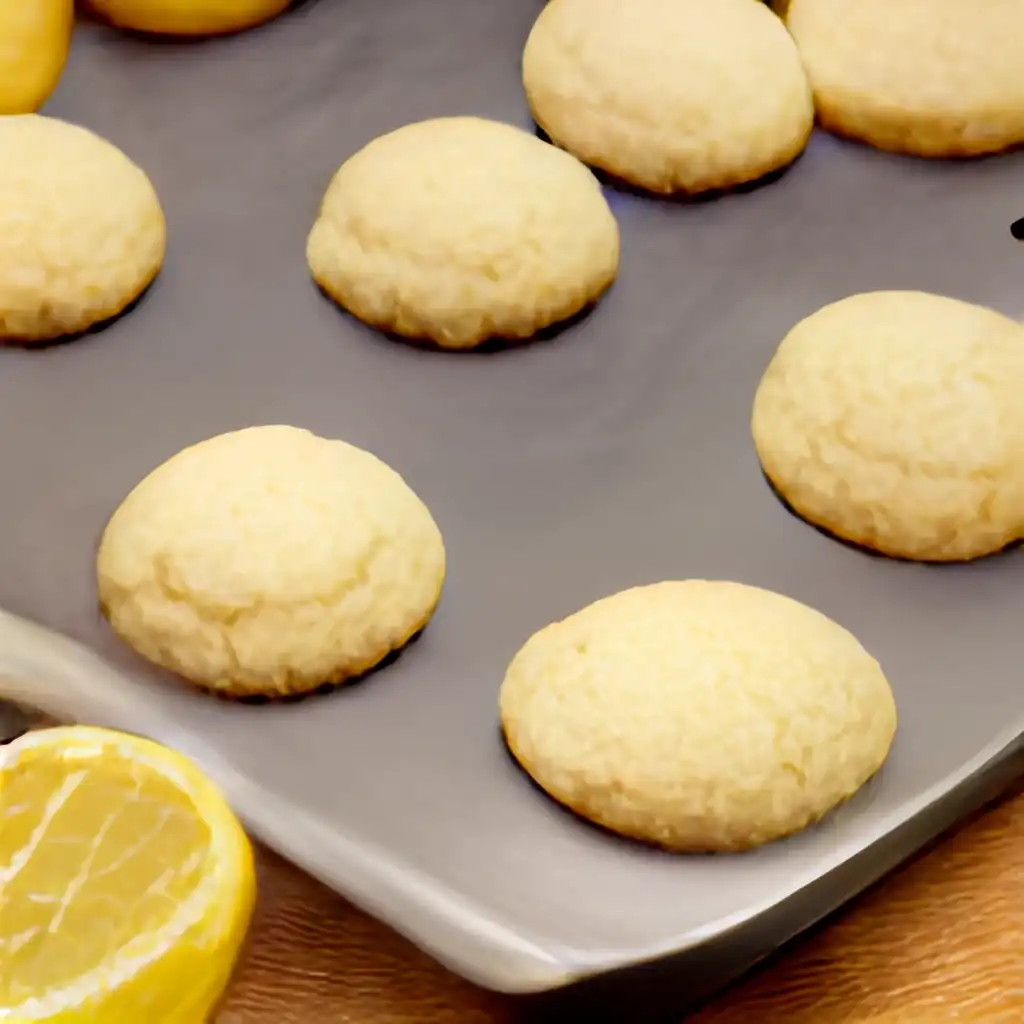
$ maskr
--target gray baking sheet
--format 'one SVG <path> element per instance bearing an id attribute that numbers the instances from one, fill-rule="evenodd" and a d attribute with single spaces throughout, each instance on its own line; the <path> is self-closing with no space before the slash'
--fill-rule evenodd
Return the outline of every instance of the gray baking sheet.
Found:
<path id="1" fill-rule="evenodd" d="M 1008 228 L 1024 211 L 1024 158 L 1018 155 L 962 164 L 906 160 L 818 135 L 790 173 L 759 189 L 704 203 L 671 203 L 608 191 L 622 230 L 621 277 L 593 314 L 549 341 L 483 356 L 422 351 L 384 338 L 346 318 L 319 294 L 308 277 L 303 246 L 324 188 L 338 164 L 373 137 L 417 118 L 470 113 L 530 126 L 519 79 L 520 48 L 541 4 L 520 0 L 323 0 L 243 36 L 195 44 L 146 41 L 91 25 L 79 29 L 65 79 L 46 111 L 85 124 L 114 141 L 149 172 L 166 206 L 170 250 L 160 279 L 135 310 L 99 333 L 43 351 L 0 351 L 1 605 L 86 644 L 123 671 L 86 691 L 64 677 L 69 712 L 146 731 L 195 752 L 227 787 L 255 832 L 474 980 L 513 992 L 535 990 L 688 946 L 755 917 L 870 846 L 1007 751 L 1024 729 L 1022 594 L 1024 562 L 1018 553 L 944 569 L 880 560 L 831 540 L 788 514 L 763 482 L 749 436 L 749 408 L 759 376 L 784 332 L 819 306 L 862 289 L 922 288 L 1024 314 L 1024 251 Z M 499 739 L 495 697 L 508 659 L 533 630 L 615 590 L 670 577 L 730 578 L 771 588 L 813 605 L 851 629 L 885 666 L 898 697 L 901 730 L 884 773 L 823 825 L 750 855 L 700 858 L 665 855 L 587 828 L 537 792 L 510 762 Z M 197 695 L 140 663 L 115 640 L 97 612 L 92 559 L 106 517 L 142 476 L 182 447 L 228 429 L 286 421 L 369 448 L 398 469 L 432 509 L 449 547 L 449 573 L 441 607 L 425 634 L 396 663 L 352 688 L 293 705 L 233 706 Z M 786 927 L 799 928 L 929 837 L 932 825 Z"/>

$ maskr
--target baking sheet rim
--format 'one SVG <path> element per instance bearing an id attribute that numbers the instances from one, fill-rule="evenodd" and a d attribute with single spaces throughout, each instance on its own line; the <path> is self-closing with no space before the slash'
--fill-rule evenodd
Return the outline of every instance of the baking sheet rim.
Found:
<path id="1" fill-rule="evenodd" d="M 257 838 L 354 904 L 395 929 L 440 962 L 478 985 L 508 994 L 533 994 L 560 988 L 585 979 L 691 950 L 744 926 L 871 847 L 992 767 L 1024 736 L 1024 716 L 1005 729 L 973 757 L 865 830 L 856 843 L 836 846 L 809 867 L 790 876 L 786 886 L 760 902 L 658 943 L 626 950 L 584 952 L 537 942 L 495 917 L 490 911 L 404 863 L 401 856 L 370 842 L 331 829 L 312 815 L 256 784 L 194 734 L 155 716 L 131 680 L 86 646 L 39 625 L 0 610 L 0 699 L 32 707 L 54 719 L 71 719 L 142 734 L 174 748 L 195 760 L 225 792 L 232 806 Z"/>

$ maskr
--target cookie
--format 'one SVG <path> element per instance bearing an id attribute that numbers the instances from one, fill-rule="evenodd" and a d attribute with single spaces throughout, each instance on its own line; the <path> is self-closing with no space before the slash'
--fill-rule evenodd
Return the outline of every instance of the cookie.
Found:
<path id="1" fill-rule="evenodd" d="M 292 0 L 89 0 L 90 7 L 103 18 L 118 27 L 134 31 L 168 35 L 189 36 L 220 35 L 242 31 L 272 19 L 290 6 Z"/>
<path id="2" fill-rule="evenodd" d="M 824 128 L 886 150 L 933 158 L 976 156 L 996 152 L 1024 142 L 1024 77 L 1020 69 L 1020 40 L 1024 35 L 1024 5 L 1013 0 L 790 0 L 785 17 L 812 83 L 820 123 Z"/>
<path id="3" fill-rule="evenodd" d="M 593 304 L 615 279 L 619 258 L 618 226 L 592 173 L 571 156 L 515 127 L 473 117 L 448 117 L 411 124 L 376 139 L 344 163 L 331 182 L 308 240 L 307 257 L 315 281 L 341 306 L 371 326 L 450 349 L 469 349 L 491 339 L 523 340 Z"/>
<path id="4" fill-rule="evenodd" d="M 439 601 L 445 574 L 445 553 L 441 535 L 427 508 L 394 470 L 366 451 L 289 426 L 260 426 L 221 435 L 187 448 L 157 468 L 135 487 L 107 523 L 97 554 L 99 602 L 117 634 L 141 655 L 204 689 L 232 697 L 297 695 L 354 678 L 373 668 L 425 626 Z"/>
<path id="5" fill-rule="evenodd" d="M 528 38 L 523 57 L 523 82 L 534 118 L 552 140 L 592 166 L 651 193 L 697 193 L 745 184 L 786 166 L 802 152 L 811 134 L 814 116 L 811 91 L 796 48 L 780 20 L 759 0 L 552 0 L 540 14 Z"/>
<path id="6" fill-rule="evenodd" d="M 50 341 L 84 331 L 123 312 L 150 285 L 162 266 L 166 245 L 164 217 L 158 197 L 146 174 L 115 146 L 86 129 L 51 117 L 30 114 L 0 118 L 0 342 L 29 344 Z"/>
<path id="7" fill-rule="evenodd" d="M 1024 326 L 996 312 L 958 300 L 919 292 L 882 291 L 855 295 L 822 308 L 796 325 L 780 344 L 757 389 L 752 416 L 753 439 L 764 473 L 799 516 L 839 537 L 890 556 L 927 561 L 959 561 L 994 553 L 1024 534 Z"/>
<path id="8" fill-rule="evenodd" d="M 803 829 L 855 793 L 884 763 L 896 730 L 896 709 L 891 689 L 879 665 L 851 634 L 812 608 L 768 591 L 731 582 L 690 580 L 633 588 L 599 601 L 535 634 L 512 659 L 500 691 L 500 715 L 507 743 L 518 762 L 549 795 L 582 816 L 613 831 L 672 850 L 695 852 L 735 851 L 753 848 Z"/>

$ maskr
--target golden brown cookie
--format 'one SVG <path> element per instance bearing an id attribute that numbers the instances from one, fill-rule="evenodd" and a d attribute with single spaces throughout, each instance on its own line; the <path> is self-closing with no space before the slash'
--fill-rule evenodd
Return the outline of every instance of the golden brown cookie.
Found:
<path id="1" fill-rule="evenodd" d="M 366 451 L 289 426 L 261 426 L 221 435 L 187 448 L 154 470 L 125 499 L 105 528 L 96 560 L 100 603 L 116 632 L 142 656 L 205 689 L 231 697 L 295 695 L 354 678 L 370 670 L 425 626 L 439 601 L 445 574 L 445 553 L 441 535 L 427 508 L 394 470 Z"/>
<path id="2" fill-rule="evenodd" d="M 883 149 L 927 157 L 964 157 L 993 153 L 1024 142 L 1024 77 L 1021 73 L 1020 41 L 1024 36 L 1024 4 L 1011 0 L 790 0 L 785 18 L 811 80 L 819 119 L 823 127 Z"/>
<path id="3" fill-rule="evenodd" d="M 523 77 L 527 98 L 536 121 L 552 139 L 585 162 L 635 186 L 656 193 L 695 193 L 747 183 L 786 166 L 802 152 L 812 131 L 814 115 L 810 88 L 795 45 L 777 16 L 757 0 L 552 0 L 541 12 L 529 36 L 523 56 Z"/>
<path id="4" fill-rule="evenodd" d="M 332 180 L 308 240 L 307 257 L 314 279 L 338 304 L 372 326 L 451 349 L 469 349 L 491 339 L 520 340 L 568 318 L 595 302 L 616 278 L 619 256 L 619 229 L 594 175 L 572 156 L 513 126 L 473 117 L 449 117 L 412 124 L 377 139 L 346 161 Z"/>
<path id="5" fill-rule="evenodd" d="M 799 322 L 780 344 L 757 389 L 752 416 L 753 438 L 762 467 L 774 486 L 800 516 L 840 537 L 891 556 L 930 561 L 958 561 L 994 553 L 1024 534 L 1024 327 L 999 313 L 954 299 L 918 292 L 883 291 L 855 295 L 827 306 Z"/>
<path id="6" fill-rule="evenodd" d="M 76 334 L 118 315 L 137 299 L 160 271 L 166 248 L 165 222 L 160 202 L 146 174 L 116 147 L 85 128 L 53 118 L 32 114 L 0 118 L 0 342 L 34 344 Z"/>
<path id="7" fill-rule="evenodd" d="M 801 830 L 853 794 L 884 764 L 896 730 L 896 710 L 890 687 L 880 667 L 852 635 L 820 613 L 778 594 L 736 583 L 690 580 L 635 588 L 605 598 L 533 635 L 511 662 L 500 691 L 500 715 L 508 745 L 520 764 L 547 793 L 579 814 L 611 830 L 673 850 L 698 852 L 743 850 Z"/>

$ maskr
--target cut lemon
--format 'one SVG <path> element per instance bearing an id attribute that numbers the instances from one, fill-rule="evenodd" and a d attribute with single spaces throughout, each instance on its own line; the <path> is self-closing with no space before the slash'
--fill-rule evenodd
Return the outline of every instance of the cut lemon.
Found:
<path id="1" fill-rule="evenodd" d="M 255 893 L 253 853 L 246 835 L 216 787 L 187 758 L 149 741 L 100 728 L 68 727 L 33 731 L 0 750 L 0 1022 L 71 1024 L 196 1024 L 209 1020 L 229 980 L 252 915 Z"/>

